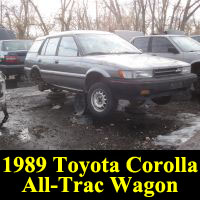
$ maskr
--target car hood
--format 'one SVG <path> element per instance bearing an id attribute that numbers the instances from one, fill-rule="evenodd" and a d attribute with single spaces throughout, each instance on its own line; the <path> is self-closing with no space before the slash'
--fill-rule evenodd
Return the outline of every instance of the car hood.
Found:
<path id="1" fill-rule="evenodd" d="M 189 66 L 189 64 L 184 62 L 166 58 L 144 54 L 125 54 L 121 55 L 105 55 L 93 56 L 89 56 L 85 57 L 87 62 L 92 63 L 104 65 L 110 65 L 116 67 L 122 67 L 132 69 L 151 69 L 166 68 L 182 66 Z"/>

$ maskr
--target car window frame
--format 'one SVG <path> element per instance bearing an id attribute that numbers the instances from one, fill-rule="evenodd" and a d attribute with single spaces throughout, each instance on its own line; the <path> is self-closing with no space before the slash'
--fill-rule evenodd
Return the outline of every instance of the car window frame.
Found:
<path id="1" fill-rule="evenodd" d="M 158 38 L 163 38 L 169 41 L 174 48 L 179 52 L 180 52 L 178 48 L 177 50 L 177 48 L 173 43 L 173 42 L 168 39 L 170 38 L 159 36 L 157 37 L 151 37 L 149 42 L 151 43 L 149 43 L 150 47 L 150 51 L 148 52 L 152 53 L 156 53 L 154 52 L 153 51 L 153 44 L 152 46 L 153 42 L 153 39 Z M 165 53 L 163 54 L 168 53 L 170 52 L 168 52 L 159 52 L 161 53 Z"/>
<path id="2" fill-rule="evenodd" d="M 49 37 L 45 39 L 41 47 L 38 55 L 42 56 L 47 57 L 56 57 L 57 56 L 58 48 L 58 47 L 60 43 L 61 37 L 59 36 L 55 36 L 53 37 Z M 51 39 L 56 39 L 54 38 L 59 38 L 59 39 L 56 49 L 55 55 L 44 55 L 46 54 L 42 55 L 41 54 L 41 52 L 47 40 L 49 40 L 45 50 L 45 54 L 50 40 Z"/>
<path id="3" fill-rule="evenodd" d="M 81 52 L 78 44 L 77 43 L 76 37 L 73 35 L 62 35 L 60 38 L 60 40 L 58 44 L 56 55 L 59 57 L 69 57 L 76 58 L 81 56 Z M 77 56 L 59 56 L 58 54 L 61 42 L 63 38 L 66 38 L 64 37 L 69 37 L 73 38 L 74 41 L 77 47 L 78 52 L 77 50 Z"/>
<path id="4" fill-rule="evenodd" d="M 45 55 L 41 55 L 43 48 L 47 40 L 49 40 L 49 38 L 46 38 L 43 42 L 38 52 L 38 55 L 43 56 Z M 45 52 L 46 54 L 46 50 L 45 48 Z M 47 45 L 48 45 L 48 44 L 47 43 Z"/>

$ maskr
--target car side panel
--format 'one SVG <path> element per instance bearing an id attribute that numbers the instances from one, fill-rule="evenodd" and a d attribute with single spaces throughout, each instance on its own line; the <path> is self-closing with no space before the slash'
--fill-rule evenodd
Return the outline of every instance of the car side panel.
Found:
<path id="1" fill-rule="evenodd" d="M 56 62 L 55 65 L 52 66 L 52 68 L 49 68 L 51 75 L 52 73 L 52 78 L 56 80 L 55 82 L 53 81 L 50 82 L 57 85 L 65 87 L 72 88 L 80 90 L 84 89 L 84 81 L 86 76 L 87 68 L 81 63 L 81 59 L 78 57 L 56 57 L 54 62 Z"/>

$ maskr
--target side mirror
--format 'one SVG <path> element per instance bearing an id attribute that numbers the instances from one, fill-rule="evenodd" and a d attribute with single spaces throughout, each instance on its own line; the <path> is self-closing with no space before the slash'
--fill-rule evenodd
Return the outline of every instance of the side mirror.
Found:
<path id="1" fill-rule="evenodd" d="M 177 49 L 173 47 L 169 48 L 168 47 L 168 51 L 169 53 L 178 54 L 179 53 Z"/>

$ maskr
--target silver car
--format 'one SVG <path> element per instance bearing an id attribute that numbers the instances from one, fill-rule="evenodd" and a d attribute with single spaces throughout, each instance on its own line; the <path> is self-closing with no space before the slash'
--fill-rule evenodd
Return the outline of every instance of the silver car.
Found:
<path id="1" fill-rule="evenodd" d="M 191 64 L 191 72 L 197 75 L 198 79 L 194 83 L 194 88 L 197 93 L 200 94 L 200 43 L 199 43 L 195 40 L 187 36 L 183 35 L 150 35 L 152 36 L 137 37 L 133 38 L 130 42 L 136 47 L 144 52 L 153 56 L 160 56 L 162 57 L 175 59 L 181 61 L 183 61 Z"/>
<path id="2" fill-rule="evenodd" d="M 41 90 L 49 89 L 68 90 L 85 95 L 88 111 L 96 117 L 104 117 L 109 115 L 117 106 L 118 100 L 125 99 L 135 104 L 136 99 L 141 100 L 151 99 L 158 104 L 164 104 L 169 103 L 171 95 L 176 95 L 178 91 L 184 91 L 190 88 L 196 76 L 190 73 L 191 69 L 190 64 L 176 60 L 152 56 L 143 54 L 136 48 L 128 42 L 116 35 L 111 33 L 98 31 L 69 31 L 43 37 L 36 40 L 27 55 L 26 60 L 26 65 L 25 69 L 28 75 L 33 81 L 39 85 Z"/>

